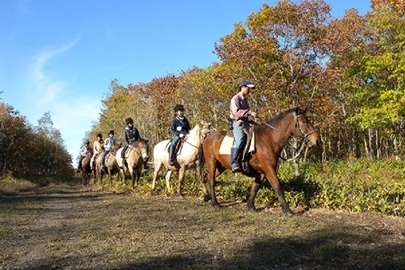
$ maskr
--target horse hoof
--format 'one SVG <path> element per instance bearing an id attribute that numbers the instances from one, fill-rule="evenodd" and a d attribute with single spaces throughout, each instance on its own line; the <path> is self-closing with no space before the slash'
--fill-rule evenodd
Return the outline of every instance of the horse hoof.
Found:
<path id="1" fill-rule="evenodd" d="M 293 216 L 294 214 L 295 213 L 290 210 L 292 209 L 287 209 L 289 210 L 283 210 L 284 214 L 288 216 Z"/>
<path id="2" fill-rule="evenodd" d="M 204 202 L 207 202 L 211 200 L 211 199 L 210 195 L 206 194 L 205 194 L 203 198 Z"/>
<path id="3" fill-rule="evenodd" d="M 255 206 L 253 205 L 248 205 L 248 209 L 249 211 L 253 211 L 256 212 L 257 210 Z"/>

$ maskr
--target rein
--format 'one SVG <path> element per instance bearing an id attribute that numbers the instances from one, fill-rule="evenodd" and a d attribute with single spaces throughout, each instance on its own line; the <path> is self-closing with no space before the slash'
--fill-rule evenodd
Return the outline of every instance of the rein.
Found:
<path id="1" fill-rule="evenodd" d="M 289 161 L 291 161 L 297 159 L 298 157 L 302 152 L 305 146 L 305 142 L 307 141 L 307 137 L 311 134 L 315 132 L 315 130 L 311 131 L 312 132 L 306 133 L 304 132 L 299 124 L 297 118 L 298 120 L 299 115 L 296 114 L 296 112 L 293 112 L 293 115 L 295 123 L 296 128 L 299 130 L 302 135 L 302 137 L 299 137 L 292 135 L 287 134 L 285 131 L 282 131 L 271 125 L 263 121 L 262 122 L 262 123 L 276 131 L 277 131 L 286 135 L 288 135 L 289 138 L 292 138 L 297 140 L 301 140 L 301 145 L 296 155 L 293 157 L 289 159 L 286 159 L 280 156 L 281 159 L 288 162 Z"/>
<path id="2" fill-rule="evenodd" d="M 201 133 L 200 136 L 201 141 L 200 144 L 201 145 L 204 141 L 207 136 L 214 131 L 216 130 L 214 129 L 209 129 L 209 131 L 204 133 Z M 182 141 L 185 143 L 186 143 L 191 146 L 197 149 L 199 149 L 199 146 L 194 145 L 187 141 L 187 140 L 189 136 L 189 135 Z"/>

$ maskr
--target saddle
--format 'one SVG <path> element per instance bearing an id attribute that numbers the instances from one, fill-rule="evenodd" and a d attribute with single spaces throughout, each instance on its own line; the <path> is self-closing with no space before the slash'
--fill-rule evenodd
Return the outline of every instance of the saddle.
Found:
<path id="1" fill-rule="evenodd" d="M 177 143 L 174 150 L 173 154 L 176 154 L 180 152 L 183 147 L 184 143 L 186 137 L 184 137 L 180 139 Z M 172 140 L 170 140 L 167 145 L 167 153 L 170 154 L 170 147 Z"/>
<path id="2" fill-rule="evenodd" d="M 254 176 L 257 172 L 250 166 L 249 161 L 252 156 L 253 151 L 251 151 L 251 146 L 254 136 L 254 130 L 257 123 L 253 121 L 249 121 L 249 128 L 244 128 L 243 130 L 246 135 L 246 143 L 244 148 L 242 152 L 241 161 L 242 169 L 244 174 L 250 176 Z M 233 128 L 230 128 L 227 132 L 227 136 L 234 138 Z M 232 127 L 231 125 L 228 127 Z"/>

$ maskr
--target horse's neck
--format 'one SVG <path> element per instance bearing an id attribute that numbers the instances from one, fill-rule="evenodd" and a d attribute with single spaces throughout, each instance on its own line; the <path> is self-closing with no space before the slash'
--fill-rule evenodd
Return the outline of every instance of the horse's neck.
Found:
<path id="1" fill-rule="evenodd" d="M 200 128 L 197 126 L 191 130 L 187 138 L 186 139 L 187 142 L 194 145 L 199 145 L 200 139 L 201 141 L 200 134 L 201 128 Z"/>
<path id="2" fill-rule="evenodd" d="M 270 134 L 271 140 L 275 147 L 279 147 L 281 152 L 282 148 L 287 144 L 290 137 L 291 132 L 289 127 L 283 126 L 282 121 L 284 120 L 281 120 L 275 123 L 270 123 L 268 127 L 266 127 L 270 129 Z M 284 116 L 287 117 L 289 116 Z"/>

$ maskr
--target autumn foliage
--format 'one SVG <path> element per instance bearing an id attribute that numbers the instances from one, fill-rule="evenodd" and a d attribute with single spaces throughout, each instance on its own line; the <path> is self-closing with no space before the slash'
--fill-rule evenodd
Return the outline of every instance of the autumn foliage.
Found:
<path id="1" fill-rule="evenodd" d="M 212 48 L 219 60 L 206 68 L 190 67 L 179 74 L 171 74 L 155 78 L 149 82 L 134 82 L 126 86 L 121 85 L 117 79 L 111 81 L 110 89 L 102 103 L 100 117 L 89 132 L 89 140 L 94 140 L 97 133 L 107 134 L 110 129 L 116 130 L 116 139 L 121 140 L 125 117 L 132 117 L 143 138 L 149 139 L 151 146 L 171 136 L 169 128 L 175 104 L 183 103 L 192 126 L 200 121 L 209 121 L 216 129 L 224 129 L 229 112 L 229 100 L 237 91 L 237 83 L 242 79 L 249 79 L 257 85 L 257 89 L 250 94 L 250 105 L 265 121 L 281 111 L 296 106 L 305 107 L 323 142 L 322 146 L 307 152 L 304 158 L 313 161 L 322 162 L 354 158 L 400 158 L 405 136 L 405 32 L 404 1 L 374 0 L 370 2 L 371 12 L 361 16 L 356 9 L 348 9 L 342 17 L 332 17 L 331 6 L 324 0 L 287 1 L 283 0 L 273 6 L 264 3 L 259 11 L 247 15 L 245 22 L 235 22 L 233 32 L 219 38 Z M 15 117 L 8 121 L 15 121 L 17 125 L 24 125 L 24 121 Z"/>

